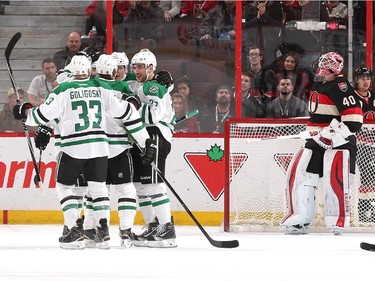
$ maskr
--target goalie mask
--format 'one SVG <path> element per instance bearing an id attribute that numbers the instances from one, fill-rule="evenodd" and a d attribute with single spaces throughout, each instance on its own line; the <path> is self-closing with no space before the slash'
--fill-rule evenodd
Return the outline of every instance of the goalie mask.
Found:
<path id="1" fill-rule="evenodd" d="M 107 75 L 111 75 L 111 77 L 114 77 L 117 71 L 117 63 L 113 58 L 111 55 L 102 54 L 99 58 L 96 63 L 96 70 L 97 74 Z"/>
<path id="2" fill-rule="evenodd" d="M 71 73 L 73 76 L 78 75 L 88 75 L 90 74 L 91 64 L 90 60 L 84 55 L 78 55 L 74 56 L 73 57 L 69 65 L 69 69 Z"/>
<path id="3" fill-rule="evenodd" d="M 153 71 L 157 70 L 156 69 L 157 63 L 155 55 L 150 51 L 146 50 L 148 51 L 141 51 L 135 54 L 132 59 L 131 62 L 132 66 L 134 64 L 144 64 L 147 69 L 148 69 L 150 65 L 153 65 Z"/>
<path id="4" fill-rule="evenodd" d="M 344 60 L 342 56 L 335 52 L 328 52 L 330 53 L 323 54 L 319 59 L 318 65 L 318 69 L 316 73 L 317 76 L 324 76 L 328 74 L 332 73 L 336 75 L 339 75 L 343 68 L 344 64 Z"/>

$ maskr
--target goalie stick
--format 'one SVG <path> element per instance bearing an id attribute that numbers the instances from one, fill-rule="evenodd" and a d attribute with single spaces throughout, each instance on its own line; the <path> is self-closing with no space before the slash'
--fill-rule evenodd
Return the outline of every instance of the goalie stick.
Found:
<path id="1" fill-rule="evenodd" d="M 214 247 L 221 248 L 235 248 L 239 246 L 239 242 L 238 240 L 234 240 L 222 241 L 215 240 L 211 237 L 210 236 L 199 222 L 192 213 L 178 194 L 167 180 L 163 175 L 163 174 L 154 163 L 150 163 L 159 176 L 166 184 L 170 190 L 177 199 L 181 204 L 192 219 L 194 222 L 196 224 L 203 234 Z"/>
<path id="2" fill-rule="evenodd" d="M 20 104 L 20 100 L 16 84 L 10 64 L 10 56 L 12 51 L 22 35 L 20 32 L 16 32 L 10 40 L 7 46 L 4 54 L 5 56 L 8 74 L 17 100 L 17 104 Z M 25 125 L 26 120 L 22 120 L 21 119 L 28 146 L 33 163 L 36 175 L 34 179 L 36 186 L 41 188 L 43 194 L 45 194 L 43 183 L 41 179 L 40 172 L 36 159 L 35 155 L 29 134 L 27 127 L 26 123 Z"/>
<path id="3" fill-rule="evenodd" d="M 361 242 L 360 244 L 360 248 L 364 250 L 371 251 L 375 252 L 375 244 L 365 243 L 367 242 Z"/>

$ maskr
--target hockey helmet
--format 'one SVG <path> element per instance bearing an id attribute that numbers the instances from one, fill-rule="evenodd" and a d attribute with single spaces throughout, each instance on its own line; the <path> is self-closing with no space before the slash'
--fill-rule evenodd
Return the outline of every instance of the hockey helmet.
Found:
<path id="1" fill-rule="evenodd" d="M 147 49 L 143 50 L 142 50 L 134 55 L 131 61 L 131 64 L 145 64 L 146 68 L 147 68 L 151 65 L 153 65 L 153 69 L 155 72 L 157 64 L 157 63 L 155 55 L 150 51 Z"/>
<path id="2" fill-rule="evenodd" d="M 110 75 L 113 77 L 114 75 L 117 71 L 117 62 L 113 59 L 111 55 L 103 54 L 99 57 L 99 58 L 96 63 L 96 73 L 99 74 L 106 75 Z"/>
<path id="3" fill-rule="evenodd" d="M 355 70 L 355 80 L 358 80 L 359 77 L 369 76 L 373 82 L 373 72 L 366 66 L 361 66 L 359 67 Z"/>
<path id="4" fill-rule="evenodd" d="M 73 76 L 78 75 L 84 75 L 84 74 L 88 75 L 90 74 L 91 64 L 90 60 L 84 55 L 77 55 L 73 56 L 71 61 L 69 65 L 69 70 Z"/>
<path id="5" fill-rule="evenodd" d="M 125 52 L 113 52 L 111 55 L 115 61 L 116 61 L 118 66 L 125 66 L 125 68 L 127 68 L 129 64 L 129 60 Z"/>
<path id="6" fill-rule="evenodd" d="M 325 74 L 332 73 L 339 75 L 343 68 L 344 64 L 344 60 L 342 56 L 335 52 L 329 52 L 325 54 L 324 54 L 319 58 L 317 74 L 319 76 L 324 76 Z"/>

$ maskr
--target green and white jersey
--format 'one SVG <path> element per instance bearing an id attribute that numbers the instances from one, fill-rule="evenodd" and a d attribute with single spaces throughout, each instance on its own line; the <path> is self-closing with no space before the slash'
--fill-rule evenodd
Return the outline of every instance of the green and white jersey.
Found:
<path id="1" fill-rule="evenodd" d="M 158 127 L 164 138 L 169 142 L 171 142 L 174 128 L 172 124 L 174 117 L 174 111 L 172 105 L 171 97 L 169 93 L 167 88 L 159 84 L 155 81 L 147 81 L 144 83 L 140 83 L 135 80 L 134 73 L 129 73 L 126 78 L 126 82 L 127 81 L 132 91 L 137 95 L 138 95 L 142 103 L 142 105 L 139 110 L 142 120 L 146 127 L 150 126 L 154 126 Z"/>
<path id="2" fill-rule="evenodd" d="M 68 82 L 63 82 L 51 92 L 47 100 L 39 106 L 29 111 L 26 124 L 30 126 L 35 126 L 48 123 L 50 120 L 59 119 L 59 127 L 61 134 L 61 150 L 72 157 L 79 159 L 87 159 L 106 156 L 109 156 L 108 139 L 106 133 L 106 113 L 118 119 L 127 120 L 132 110 L 129 103 L 122 101 L 116 98 L 109 86 L 96 80 L 84 79 L 86 80 L 75 80 Z"/>
<path id="3" fill-rule="evenodd" d="M 142 122 L 139 114 L 135 107 L 130 103 L 131 113 L 127 115 L 127 119 L 123 120 L 115 119 L 108 115 L 106 119 L 107 131 L 107 136 L 109 140 L 109 152 L 110 150 L 109 158 L 113 158 L 123 152 L 123 151 L 132 147 L 131 143 L 131 139 L 129 139 L 128 132 L 131 133 L 132 136 L 142 148 L 144 148 L 146 139 L 150 137 Z M 101 83 L 106 83 L 113 90 L 113 94 L 121 101 L 124 94 L 129 95 L 135 95 L 130 89 L 128 84 L 124 81 L 107 80 L 102 78 L 96 78 Z"/>

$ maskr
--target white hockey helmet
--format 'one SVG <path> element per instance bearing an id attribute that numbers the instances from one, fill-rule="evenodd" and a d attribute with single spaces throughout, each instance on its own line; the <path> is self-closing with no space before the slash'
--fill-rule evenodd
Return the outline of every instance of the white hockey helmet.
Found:
<path id="1" fill-rule="evenodd" d="M 111 55 L 115 61 L 116 61 L 118 66 L 125 66 L 125 68 L 127 68 L 129 64 L 129 60 L 125 52 L 113 52 Z"/>
<path id="2" fill-rule="evenodd" d="M 113 77 L 117 71 L 117 63 L 113 58 L 111 55 L 103 54 L 102 54 L 96 62 L 96 73 L 99 74 L 106 75 L 110 75 Z"/>
<path id="3" fill-rule="evenodd" d="M 325 74 L 332 73 L 339 75 L 342 70 L 344 66 L 344 61 L 343 57 L 339 54 L 335 52 L 329 52 L 325 54 L 324 54 L 319 58 L 317 74 L 319 76 L 324 76 Z"/>
<path id="4" fill-rule="evenodd" d="M 153 69 L 155 72 L 157 64 L 157 63 L 155 55 L 150 51 L 148 49 L 144 49 L 134 55 L 131 61 L 131 64 L 145 64 L 146 68 L 147 68 L 151 65 L 153 65 Z"/>
<path id="5" fill-rule="evenodd" d="M 69 64 L 69 70 L 73 76 L 78 75 L 85 75 L 83 74 L 89 75 L 90 73 L 91 67 L 91 63 L 89 59 L 85 56 L 83 55 L 79 55 L 77 56 L 73 56 L 71 61 Z"/>

